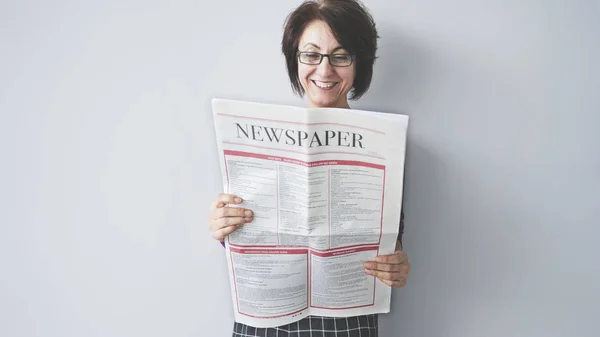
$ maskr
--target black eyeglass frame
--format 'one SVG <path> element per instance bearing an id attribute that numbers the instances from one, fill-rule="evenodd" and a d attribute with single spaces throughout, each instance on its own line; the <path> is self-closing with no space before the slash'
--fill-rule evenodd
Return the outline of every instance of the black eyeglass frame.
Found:
<path id="1" fill-rule="evenodd" d="M 298 61 L 303 64 L 312 65 L 320 65 L 322 62 L 324 57 L 327 57 L 328 59 L 329 64 L 334 67 L 348 67 L 352 65 L 356 59 L 356 55 L 352 54 L 324 54 L 316 52 L 297 51 L 297 55 Z M 351 60 L 349 64 L 347 65 L 336 65 L 332 64 L 331 60 L 331 56 L 350 56 Z M 320 57 L 318 63 L 310 63 L 302 62 L 300 59 L 302 54 L 306 54 L 319 55 Z"/>

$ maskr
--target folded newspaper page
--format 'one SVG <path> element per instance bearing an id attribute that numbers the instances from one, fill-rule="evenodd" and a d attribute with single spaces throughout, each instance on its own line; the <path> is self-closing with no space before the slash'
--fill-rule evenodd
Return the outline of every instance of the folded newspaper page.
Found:
<path id="1" fill-rule="evenodd" d="M 357 110 L 325 108 L 315 109 L 213 98 L 212 105 L 225 194 L 235 194 L 245 201 L 239 206 L 253 210 L 255 219 L 228 236 L 225 244 L 235 321 L 256 327 L 272 327 L 295 322 L 307 316 L 345 317 L 368 314 L 390 312 L 391 288 L 376 278 L 365 273 L 363 263 L 376 257 L 393 253 L 397 242 L 402 204 L 404 168 L 408 121 L 408 116 Z"/>

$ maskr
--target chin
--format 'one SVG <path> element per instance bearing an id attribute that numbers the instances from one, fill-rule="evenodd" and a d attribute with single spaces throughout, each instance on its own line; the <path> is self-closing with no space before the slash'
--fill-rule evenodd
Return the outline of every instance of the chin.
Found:
<path id="1" fill-rule="evenodd" d="M 315 101 L 313 99 L 312 104 L 315 108 L 323 108 L 334 107 L 335 105 L 335 103 L 333 102 Z"/>
<path id="2" fill-rule="evenodd" d="M 330 97 L 314 96 L 310 96 L 308 97 L 311 103 L 316 107 L 335 107 L 339 101 L 339 97 L 334 97 L 336 98 Z"/>

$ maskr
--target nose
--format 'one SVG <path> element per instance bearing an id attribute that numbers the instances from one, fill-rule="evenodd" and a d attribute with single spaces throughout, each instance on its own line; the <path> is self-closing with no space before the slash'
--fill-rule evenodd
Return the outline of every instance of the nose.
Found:
<path id="1" fill-rule="evenodd" d="M 317 70 L 318 75 L 324 77 L 331 75 L 333 72 L 333 68 L 329 62 L 329 58 L 327 57 L 323 57 L 322 62 L 318 65 Z"/>

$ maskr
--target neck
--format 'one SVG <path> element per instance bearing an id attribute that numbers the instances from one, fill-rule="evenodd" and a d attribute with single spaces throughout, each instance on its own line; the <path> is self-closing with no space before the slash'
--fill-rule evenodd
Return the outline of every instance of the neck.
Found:
<path id="1" fill-rule="evenodd" d="M 316 104 L 313 102 L 309 100 L 308 103 L 308 108 L 333 108 L 350 109 L 350 107 L 347 100 L 343 100 L 330 105 L 326 105 L 326 106 Z"/>

